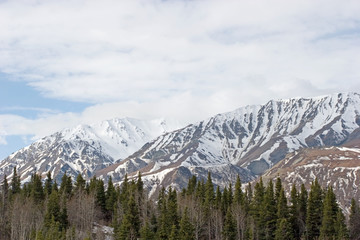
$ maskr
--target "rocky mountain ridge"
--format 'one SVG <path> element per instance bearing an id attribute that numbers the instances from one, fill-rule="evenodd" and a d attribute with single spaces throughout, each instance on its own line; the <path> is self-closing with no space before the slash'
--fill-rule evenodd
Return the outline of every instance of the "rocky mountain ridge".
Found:
<path id="1" fill-rule="evenodd" d="M 341 93 L 312 98 L 296 98 L 284 100 L 273 100 L 263 105 L 242 107 L 232 112 L 217 115 L 200 122 L 175 130 L 159 120 L 150 122 L 131 119 L 117 119 L 90 126 L 84 125 L 62 131 L 46 137 L 11 155 L 0 163 L 0 175 L 11 175 L 13 166 L 17 166 L 23 181 L 28 180 L 31 174 L 36 172 L 44 175 L 50 170 L 58 180 L 65 171 L 74 177 L 80 173 L 89 178 L 94 175 L 105 180 L 111 175 L 114 182 L 120 184 L 127 173 L 130 178 L 137 175 L 138 171 L 142 172 L 144 183 L 152 196 L 161 186 L 185 187 L 190 176 L 195 175 L 199 178 L 206 178 L 209 171 L 212 175 L 213 182 L 217 185 L 222 186 L 234 181 L 238 174 L 244 183 L 257 178 L 291 154 L 298 152 L 302 149 L 325 148 L 347 144 L 360 138 L 360 95 L 356 93 Z"/>
<path id="2" fill-rule="evenodd" d="M 188 176 L 195 175 L 200 178 L 206 178 L 208 172 L 212 173 L 214 183 L 223 186 L 230 181 L 234 181 L 237 175 L 241 176 L 243 183 L 254 179 L 276 164 L 288 154 L 302 148 L 338 146 L 351 140 L 359 138 L 360 114 L 360 95 L 355 93 L 337 94 L 313 98 L 299 98 L 286 100 L 270 101 L 266 105 L 244 107 L 228 113 L 220 114 L 208 119 L 175 131 L 167 133 L 148 143 L 128 158 L 107 168 L 100 170 L 96 174 L 106 179 L 109 175 L 116 181 L 121 181 L 125 173 L 131 174 L 141 170 L 150 192 L 155 192 L 158 187 L 172 185 L 179 187 L 186 186 Z"/>
<path id="3" fill-rule="evenodd" d="M 122 119 L 113 119 L 90 125 L 79 125 L 73 128 L 69 128 L 40 139 L 29 146 L 19 150 L 0 162 L 0 175 L 6 174 L 11 176 L 13 167 L 16 166 L 21 176 L 21 179 L 25 182 L 29 179 L 32 173 L 39 173 L 44 176 L 49 170 L 58 181 L 65 172 L 75 177 L 80 173 L 89 178 L 98 170 L 102 169 L 130 155 L 147 142 L 171 129 L 163 119 L 149 121 L 145 121 L 129 118 Z"/>
<path id="4" fill-rule="evenodd" d="M 272 168 L 267 171 L 262 177 L 265 182 L 269 180 L 275 180 L 278 176 L 281 179 L 287 192 L 290 193 L 290 189 L 294 183 L 298 190 L 303 182 L 309 190 L 312 181 L 316 179 L 323 188 L 332 187 L 340 205 L 348 215 L 349 206 L 350 208 L 352 198 L 356 199 L 360 198 L 359 182 L 360 176 L 360 140 L 353 140 L 341 146 L 335 147 L 310 148 L 304 149 L 288 154 L 285 158 Z"/>

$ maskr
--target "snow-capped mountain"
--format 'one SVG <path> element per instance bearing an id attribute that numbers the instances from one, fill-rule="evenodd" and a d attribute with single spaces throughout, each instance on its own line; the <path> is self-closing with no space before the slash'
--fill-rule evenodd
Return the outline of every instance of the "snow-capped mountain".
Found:
<path id="1" fill-rule="evenodd" d="M 102 169 L 132 154 L 147 142 L 164 133 L 173 129 L 174 126 L 169 126 L 163 119 L 148 121 L 144 121 L 128 118 L 122 119 L 113 119 L 90 125 L 80 125 L 73 128 L 65 129 L 43 138 L 24 148 L 12 154 L 4 160 L 0 162 L 0 175 L 6 174 L 10 176 L 15 165 L 21 174 L 21 178 L 26 181 L 32 173 L 38 172 L 44 175 L 49 171 L 59 180 L 65 171 L 75 177 L 78 173 L 82 173 L 84 176 L 91 177 L 95 171 Z"/>
<path id="2" fill-rule="evenodd" d="M 213 180 L 216 184 L 223 185 L 230 180 L 234 180 L 238 173 L 244 182 L 252 179 L 262 174 L 281 160 L 289 153 L 302 148 L 322 146 L 336 146 L 355 138 L 359 138 L 360 114 L 360 95 L 356 93 L 342 93 L 312 98 L 298 98 L 278 101 L 272 100 L 264 105 L 243 107 L 231 112 L 217 115 L 208 119 L 175 131 L 167 133 L 148 143 L 128 158 L 96 173 L 105 178 L 110 175 L 116 180 L 120 182 L 125 173 L 134 173 L 140 169 L 150 190 L 155 191 L 156 186 L 174 184 L 181 187 L 187 183 L 187 177 L 193 174 L 206 179 L 207 172 L 211 172 Z"/>
<path id="3" fill-rule="evenodd" d="M 332 187 L 337 197 L 338 202 L 342 208 L 348 211 L 351 204 L 351 198 L 359 199 L 360 195 L 359 183 L 360 175 L 360 140 L 358 139 L 337 147 L 327 147 L 302 149 L 298 151 L 288 154 L 288 156 L 266 172 L 263 176 L 264 181 L 266 182 L 270 179 L 274 179 L 280 177 L 287 192 L 290 193 L 290 189 L 294 183 L 298 190 L 303 182 L 309 190 L 312 181 L 316 178 L 323 188 Z"/>

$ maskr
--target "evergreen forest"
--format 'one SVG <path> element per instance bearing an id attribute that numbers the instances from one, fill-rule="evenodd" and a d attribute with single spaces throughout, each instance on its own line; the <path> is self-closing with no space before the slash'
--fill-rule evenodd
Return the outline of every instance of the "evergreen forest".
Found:
<path id="1" fill-rule="evenodd" d="M 158 239 L 181 240 L 202 239 L 233 240 L 237 239 L 272 240 L 318 239 L 329 240 L 360 239 L 360 211 L 357 200 L 352 200 L 349 217 L 345 217 L 337 202 L 332 187 L 322 188 L 316 179 L 308 190 L 303 184 L 299 190 L 294 186 L 289 194 L 285 193 L 281 180 L 264 182 L 261 178 L 252 187 L 249 183 L 243 188 L 239 176 L 235 183 L 230 183 L 222 190 L 214 185 L 210 173 L 206 179 L 198 179 L 194 176 L 189 179 L 187 188 L 178 191 L 173 188 L 163 188 L 154 194 L 155 198 L 149 198 L 140 173 L 136 177 L 129 179 L 126 175 L 121 186 L 114 186 L 111 177 L 105 186 L 103 180 L 94 177 L 88 182 L 80 175 L 74 180 L 65 173 L 59 186 L 49 172 L 44 182 L 37 174 L 32 175 L 30 182 L 22 185 L 15 168 L 11 179 L 4 178 L 1 182 L 0 199 L 0 240 L 7 240 L 81 240 L 98 239 L 131 240 L 140 239 L 153 240 Z"/>

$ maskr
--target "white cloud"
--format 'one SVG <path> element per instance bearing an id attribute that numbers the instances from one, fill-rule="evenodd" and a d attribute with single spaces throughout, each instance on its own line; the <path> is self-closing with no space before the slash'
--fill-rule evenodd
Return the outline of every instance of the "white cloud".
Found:
<path id="1" fill-rule="evenodd" d="M 169 117 L 184 122 L 190 122 L 245 105 L 263 103 L 270 99 L 285 98 L 299 96 L 311 96 L 339 91 L 360 91 L 359 81 L 360 51 L 360 4 L 356 1 L 288 1 L 284 0 L 268 1 L 167 1 L 154 0 L 146 1 L 82 1 L 6 1 L 0 3 L 0 71 L 22 79 L 46 96 L 53 98 L 89 102 L 95 104 L 79 113 L 48 114 L 37 119 L 28 119 L 13 115 L 0 116 L 2 127 L 9 134 L 33 134 L 40 136 L 82 122 L 93 122 L 107 118 L 129 116 L 141 118 Z"/>

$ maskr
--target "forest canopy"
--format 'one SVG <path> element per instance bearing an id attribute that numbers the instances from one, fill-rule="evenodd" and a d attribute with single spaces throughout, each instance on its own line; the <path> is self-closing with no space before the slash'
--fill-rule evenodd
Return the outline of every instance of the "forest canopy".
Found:
<path id="1" fill-rule="evenodd" d="M 38 240 L 57 239 L 61 240 L 94 239 L 113 239 L 117 240 L 138 239 L 167 239 L 178 240 L 201 239 L 253 239 L 257 240 L 266 239 L 283 240 L 302 239 L 360 239 L 360 211 L 357 203 L 353 198 L 348 222 L 336 200 L 332 187 L 322 188 L 315 178 L 308 191 L 303 184 L 299 190 L 293 185 L 290 193 L 286 194 L 279 177 L 275 182 L 271 181 L 264 184 L 262 178 L 253 185 L 243 187 L 239 176 L 235 183 L 231 183 L 222 190 L 214 185 L 210 173 L 205 181 L 194 176 L 189 179 L 187 187 L 179 191 L 171 187 L 159 191 L 156 198 L 149 198 L 140 174 L 130 180 L 126 175 L 121 186 L 114 186 L 111 176 L 105 186 L 103 180 L 94 177 L 88 182 L 80 175 L 74 180 L 65 173 L 59 186 L 49 172 L 43 182 L 38 174 L 32 175 L 30 182 L 22 185 L 15 168 L 10 180 L 5 176 L 1 183 L 0 214 L 0 239 L 25 239 Z"/>

